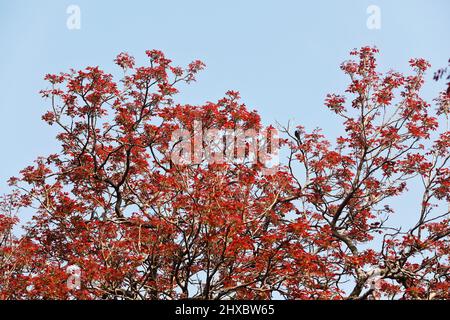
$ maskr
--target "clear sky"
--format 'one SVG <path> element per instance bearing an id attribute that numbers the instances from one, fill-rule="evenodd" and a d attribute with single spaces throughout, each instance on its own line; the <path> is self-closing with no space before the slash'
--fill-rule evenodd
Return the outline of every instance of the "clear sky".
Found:
<path id="1" fill-rule="evenodd" d="M 1 148 L 0 183 L 0 194 L 7 192 L 6 181 L 38 156 L 57 151 L 54 128 L 49 127 L 39 119 L 48 105 L 37 93 L 47 85 L 42 79 L 45 74 L 97 64 L 112 74 L 118 71 L 111 61 L 119 52 L 126 51 L 136 56 L 138 63 L 145 63 L 144 50 L 149 49 L 160 49 L 178 65 L 184 65 L 195 59 L 202 59 L 208 67 L 198 78 L 198 82 L 183 89 L 176 102 L 196 104 L 220 99 L 227 90 L 238 90 L 249 108 L 258 110 L 267 124 L 277 121 L 285 125 L 289 119 L 310 129 L 319 126 L 325 129 L 325 133 L 334 136 L 341 130 L 336 118 L 322 106 L 326 92 L 341 92 L 348 80 L 338 68 L 351 49 L 365 45 L 376 45 L 381 51 L 379 62 L 382 70 L 394 69 L 408 71 L 408 60 L 412 57 L 424 57 L 433 64 L 432 70 L 445 66 L 450 55 L 449 23 L 450 0 L 402 0 L 282 1 L 242 0 L 164 1 L 48 0 L 0 0 L 0 144 Z M 69 15 L 65 12 L 69 5 L 78 5 L 81 11 L 81 30 L 69 30 L 65 24 Z M 370 30 L 366 24 L 369 15 L 366 11 L 371 4 L 381 9 L 381 29 Z M 423 94 L 430 101 L 444 85 L 431 82 L 432 72 Z"/>

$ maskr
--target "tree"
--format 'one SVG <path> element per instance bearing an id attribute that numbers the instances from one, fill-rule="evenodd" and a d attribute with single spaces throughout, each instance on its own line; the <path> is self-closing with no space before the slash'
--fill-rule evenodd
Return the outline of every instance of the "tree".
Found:
<path id="1" fill-rule="evenodd" d="M 356 298 L 400 297 L 418 299 L 449 298 L 449 226 L 450 178 L 449 162 L 450 132 L 443 132 L 433 140 L 432 135 L 439 127 L 438 118 L 429 113 L 446 114 L 442 104 L 448 103 L 448 95 L 442 94 L 443 100 L 436 112 L 419 96 L 424 81 L 423 76 L 429 65 L 424 59 L 413 59 L 409 62 L 415 73 L 409 77 L 393 71 L 383 75 L 376 71 L 375 48 L 366 47 L 350 53 L 360 61 L 347 61 L 340 67 L 352 80 L 346 91 L 353 98 L 348 109 L 345 105 L 346 97 L 332 94 L 327 96 L 326 106 L 342 120 L 347 135 L 338 138 L 334 147 L 317 131 L 308 134 L 299 126 L 291 145 L 290 168 L 299 162 L 303 167 L 304 182 L 300 183 L 292 169 L 293 177 L 302 192 L 303 211 L 312 221 L 310 225 L 316 234 L 328 234 L 327 243 L 312 250 L 329 259 L 326 264 L 332 271 L 332 276 L 326 279 L 325 285 L 338 287 L 348 277 L 354 281 L 349 297 Z M 387 201 L 405 192 L 415 178 L 422 183 L 424 193 L 420 197 L 416 221 L 411 228 L 389 224 L 393 211 Z"/>
<path id="2" fill-rule="evenodd" d="M 441 202 L 450 201 L 449 131 L 432 138 L 439 127 L 440 110 L 434 117 L 430 105 L 420 98 L 419 92 L 428 63 L 421 58 L 409 61 L 416 73 L 407 77 L 393 71 L 383 75 L 376 71 L 375 49 L 366 47 L 351 53 L 359 60 L 345 62 L 341 67 L 352 79 L 347 92 L 354 97 L 347 111 L 344 95 L 328 95 L 326 104 L 343 122 L 346 133 L 332 145 L 318 130 L 308 133 L 301 125 L 294 131 L 284 127 L 285 137 L 278 142 L 291 153 L 287 164 L 268 170 L 263 150 L 275 148 L 277 139 L 271 136 L 253 148 L 249 140 L 228 144 L 220 132 L 269 132 L 272 128 L 263 128 L 258 114 L 241 103 L 237 92 L 231 91 L 219 102 L 196 106 L 175 104 L 172 100 L 180 83 L 190 83 L 204 66 L 199 60 L 184 68 L 174 67 L 161 51 L 146 51 L 150 66 L 136 67 L 134 59 L 124 52 L 114 60 L 125 72 L 119 83 L 97 67 L 46 76 L 51 86 L 41 94 L 51 101 L 51 109 L 42 118 L 59 129 L 60 152 L 38 159 L 9 182 L 16 190 L 2 199 L 0 217 L 0 299 L 268 299 L 276 297 L 291 299 L 361 299 L 372 298 L 445 299 L 450 297 L 449 265 L 450 243 L 449 211 Z M 389 222 L 393 209 L 388 206 L 389 200 L 403 193 L 414 178 L 422 181 L 424 190 L 416 224 L 407 230 L 395 229 Z M 20 236 L 12 230 L 18 222 L 17 211 L 33 211 L 33 218 Z M 81 270 L 80 288 L 66 284 L 72 265 Z M 205 155 L 221 156 L 228 153 L 235 160 L 241 151 L 242 161 L 211 161 Z M 229 149 L 202 153 L 212 141 Z M 199 122 L 202 139 L 196 142 L 196 126 Z M 174 140 L 174 132 L 185 132 Z M 253 149 L 258 160 L 250 158 Z"/>

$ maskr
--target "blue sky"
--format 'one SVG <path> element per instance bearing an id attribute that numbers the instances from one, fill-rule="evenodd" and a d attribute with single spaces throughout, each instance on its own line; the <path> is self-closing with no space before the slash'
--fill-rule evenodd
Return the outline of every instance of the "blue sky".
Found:
<path id="1" fill-rule="evenodd" d="M 2 152 L 0 171 L 0 194 L 7 192 L 5 181 L 36 158 L 58 150 L 54 137 L 56 131 L 39 120 L 47 106 L 37 92 L 47 86 L 42 79 L 45 74 L 97 64 L 112 74 L 118 71 L 111 61 L 119 52 L 126 51 L 134 55 L 139 63 L 145 63 L 144 50 L 149 49 L 162 49 L 177 65 L 184 65 L 195 59 L 202 59 L 208 67 L 198 78 L 198 82 L 183 89 L 176 102 L 196 104 L 220 99 L 227 90 L 238 90 L 249 108 L 258 110 L 267 124 L 277 121 L 285 125 L 289 119 L 310 129 L 320 125 L 328 135 L 336 136 L 341 130 L 336 118 L 322 106 L 326 92 L 341 92 L 348 81 L 338 68 L 351 49 L 365 45 L 376 45 L 381 51 L 379 63 L 382 70 L 394 69 L 408 71 L 408 60 L 412 57 L 424 57 L 432 63 L 434 69 L 445 66 L 450 55 L 450 43 L 448 39 L 450 2 L 445 0 L 426 1 L 410 0 L 382 1 L 373 0 L 311 1 L 235 1 L 161 1 L 83 1 L 79 0 L 65 1 L 24 1 L 0 0 L 0 143 Z M 69 30 L 66 25 L 68 5 L 79 5 L 81 12 L 81 30 Z M 366 11 L 369 5 L 377 5 L 381 11 L 381 30 L 369 30 L 365 22 L 369 16 Z M 430 101 L 444 85 L 429 81 L 424 90 L 424 96 Z"/>

